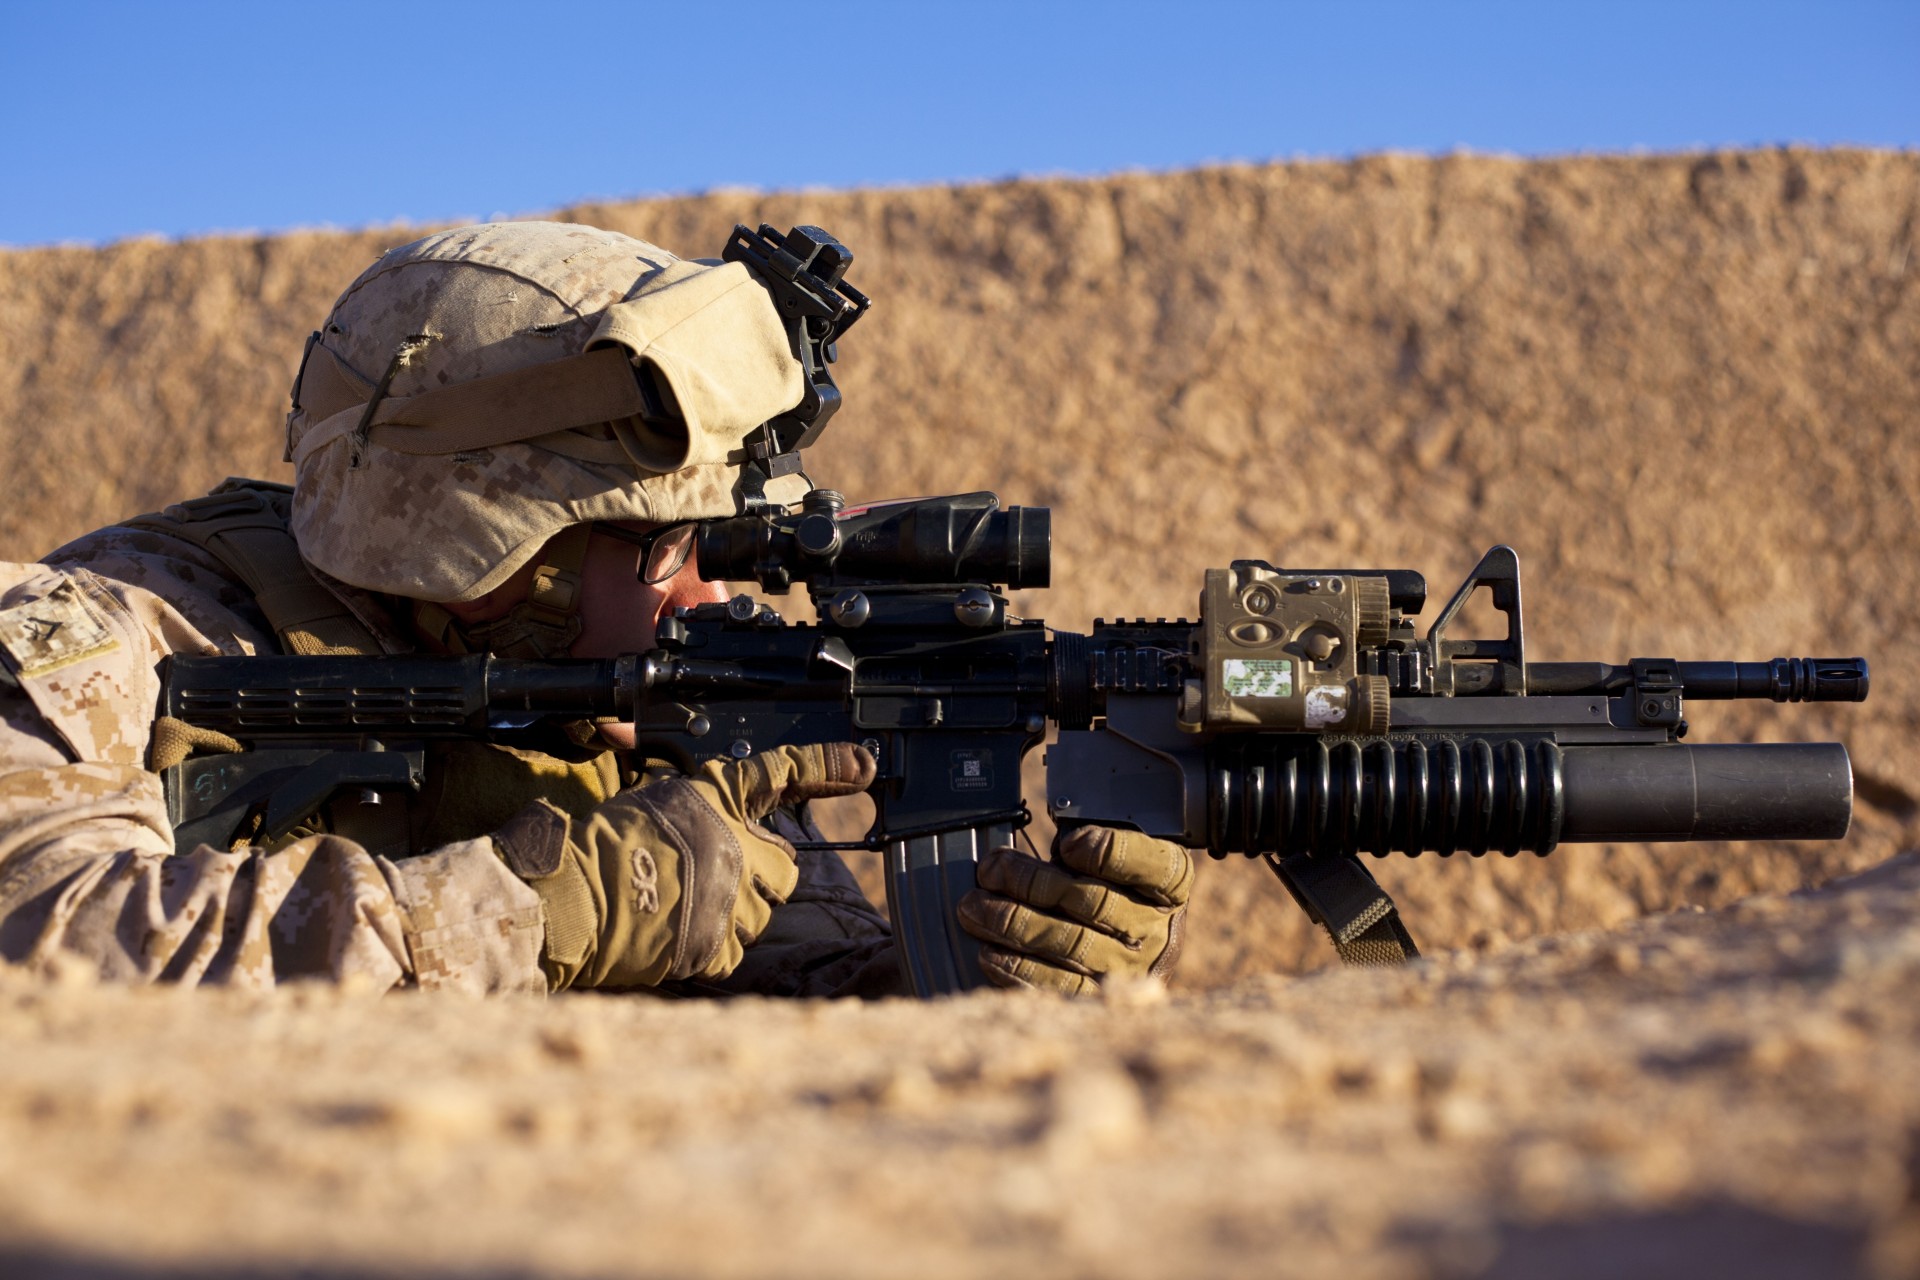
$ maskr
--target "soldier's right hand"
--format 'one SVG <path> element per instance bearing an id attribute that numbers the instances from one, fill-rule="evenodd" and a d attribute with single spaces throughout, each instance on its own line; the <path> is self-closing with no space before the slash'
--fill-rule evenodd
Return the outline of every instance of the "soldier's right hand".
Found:
<path id="1" fill-rule="evenodd" d="M 578 820 L 542 801 L 529 806 L 492 836 L 507 865 L 541 895 L 547 925 L 543 962 L 551 988 L 654 985 L 672 979 L 723 977 L 733 970 L 798 881 L 793 847 L 758 821 L 783 804 L 860 792 L 871 784 L 876 768 L 870 755 L 855 744 L 777 747 L 739 761 L 711 762 L 694 774 L 623 791 Z"/>

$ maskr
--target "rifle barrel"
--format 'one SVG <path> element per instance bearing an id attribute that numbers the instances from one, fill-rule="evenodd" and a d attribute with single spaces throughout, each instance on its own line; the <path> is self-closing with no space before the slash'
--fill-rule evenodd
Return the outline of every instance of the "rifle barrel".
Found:
<path id="1" fill-rule="evenodd" d="M 1762 662 L 1684 661 L 1674 664 L 1682 691 L 1687 698 L 1714 700 L 1765 698 L 1777 702 L 1858 702 L 1866 700 L 1869 687 L 1869 666 L 1864 658 L 1780 658 Z M 1590 662 L 1527 664 L 1527 687 L 1531 694 L 1580 696 L 1621 692 L 1634 686 L 1632 666 Z"/>

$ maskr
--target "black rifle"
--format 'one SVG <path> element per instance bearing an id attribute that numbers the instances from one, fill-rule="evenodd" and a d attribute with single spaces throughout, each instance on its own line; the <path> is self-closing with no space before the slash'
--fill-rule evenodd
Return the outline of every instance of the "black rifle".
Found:
<path id="1" fill-rule="evenodd" d="M 1851 765 L 1841 744 L 1685 745 L 1684 699 L 1863 700 L 1869 685 L 1865 660 L 1526 662 L 1517 557 L 1505 546 L 1490 550 L 1423 637 L 1414 632 L 1426 585 L 1412 570 L 1288 570 L 1249 560 L 1206 573 L 1198 621 L 1099 622 L 1084 636 L 1009 617 L 1005 590 L 1048 585 L 1051 517 L 1045 508 L 1002 508 L 989 492 L 845 509 L 837 493 L 816 489 L 801 506 L 703 522 L 696 543 L 702 577 L 808 590 L 818 622 L 790 622 L 748 596 L 676 611 L 650 651 L 607 660 L 361 657 L 171 658 L 165 672 L 161 713 L 238 738 L 248 751 L 190 759 L 164 775 L 179 846 L 278 839 L 333 801 L 418 788 L 426 742 L 453 736 L 512 742 L 550 722 L 607 716 L 636 721 L 641 751 L 688 766 L 792 743 L 858 740 L 878 759 L 874 824 L 862 840 L 819 846 L 884 850 L 889 902 L 906 977 L 922 996 L 978 985 L 974 942 L 958 928 L 954 903 L 973 886 L 974 860 L 1027 823 L 1020 762 L 1057 725 L 1047 756 L 1048 809 L 1057 822 L 1127 825 L 1213 853 L 1261 856 L 1351 961 L 1418 954 L 1358 853 L 1548 853 L 1564 842 L 1841 838 L 1851 823 Z M 1453 621 L 1477 588 L 1488 588 L 1507 625 L 1502 639 L 1454 639 Z"/>

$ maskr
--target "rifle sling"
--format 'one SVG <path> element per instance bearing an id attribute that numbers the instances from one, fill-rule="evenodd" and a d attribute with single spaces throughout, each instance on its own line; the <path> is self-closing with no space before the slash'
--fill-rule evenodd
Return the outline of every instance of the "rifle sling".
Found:
<path id="1" fill-rule="evenodd" d="M 312 576 L 289 529 L 291 487 L 270 482 L 229 479 L 210 494 L 120 522 L 123 527 L 159 533 L 195 545 L 219 561 L 250 590 L 287 653 L 302 655 L 369 655 L 384 652 L 380 643 L 344 602 Z"/>
<path id="2" fill-rule="evenodd" d="M 1284 857 L 1269 855 L 1265 860 L 1309 917 L 1326 929 L 1342 961 L 1351 967 L 1388 967 L 1408 963 L 1420 954 L 1389 896 L 1355 854 L 1313 856 L 1298 854 Z"/>

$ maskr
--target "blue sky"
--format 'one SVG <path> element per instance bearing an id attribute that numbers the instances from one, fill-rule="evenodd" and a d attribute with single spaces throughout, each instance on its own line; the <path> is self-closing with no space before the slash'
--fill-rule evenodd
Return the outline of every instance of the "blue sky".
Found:
<path id="1" fill-rule="evenodd" d="M 435 221 L 557 208 L 579 200 L 743 187 L 769 189 L 927 183 L 1409 150 L 1555 154 L 1786 143 L 1920 145 L 1920 2 L 1770 2 L 1310 3 L 848 3 L 431 3 L 0 0 L 0 245 L 106 241 L 136 235 Z"/>

